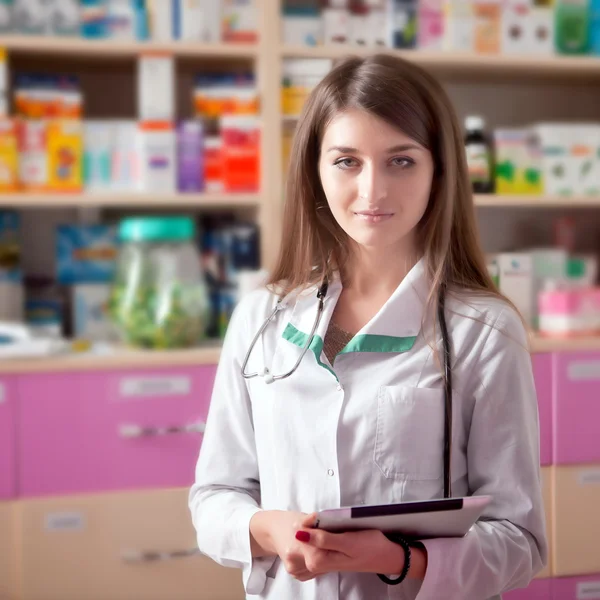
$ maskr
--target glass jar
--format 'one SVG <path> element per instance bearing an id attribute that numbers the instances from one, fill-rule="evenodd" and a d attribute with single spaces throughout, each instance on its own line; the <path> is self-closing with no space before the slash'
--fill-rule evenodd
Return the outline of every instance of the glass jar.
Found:
<path id="1" fill-rule="evenodd" d="M 194 243 L 196 233 L 193 220 L 183 217 L 158 218 L 154 217 L 124 219 L 119 225 L 120 248 L 115 279 L 112 287 L 109 308 L 110 314 L 125 343 L 133 347 L 157 349 L 182 348 L 195 346 L 205 336 L 209 315 L 209 301 L 201 267 L 199 254 Z"/>

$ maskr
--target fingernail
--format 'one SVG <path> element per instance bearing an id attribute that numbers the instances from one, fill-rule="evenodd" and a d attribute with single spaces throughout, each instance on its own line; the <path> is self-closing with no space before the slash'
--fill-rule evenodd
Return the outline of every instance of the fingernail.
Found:
<path id="1" fill-rule="evenodd" d="M 310 535 L 308 532 L 304 531 L 297 531 L 295 536 L 297 540 L 298 540 L 302 542 L 309 542 L 310 540 Z"/>

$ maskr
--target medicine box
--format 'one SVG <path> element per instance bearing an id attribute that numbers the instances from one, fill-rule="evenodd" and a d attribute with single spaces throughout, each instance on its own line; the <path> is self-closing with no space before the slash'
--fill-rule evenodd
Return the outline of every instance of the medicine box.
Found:
<path id="1" fill-rule="evenodd" d="M 175 69 L 173 56 L 168 55 L 142 55 L 138 60 L 138 118 L 142 121 L 170 121 L 174 119 L 175 107 Z"/>
<path id="2" fill-rule="evenodd" d="M 88 283 L 105 283 L 111 281 L 115 272 L 117 253 L 117 232 L 115 227 L 107 225 L 62 225 L 57 228 L 56 235 L 56 264 L 58 281 L 63 284 Z"/>
<path id="3" fill-rule="evenodd" d="M 46 31 L 53 35 L 57 35 L 72 36 L 79 35 L 80 29 L 80 15 L 79 10 L 80 6 L 78 0 L 47 0 L 46 11 Z"/>
<path id="4" fill-rule="evenodd" d="M 532 322 L 533 302 L 533 269 L 532 258 L 529 253 L 500 253 L 497 258 L 497 262 L 499 270 L 499 289 L 515 306 L 522 316 L 525 322 L 530 326 Z"/>
<path id="5" fill-rule="evenodd" d="M 81 192 L 83 185 L 83 135 L 82 120 L 51 120 L 48 126 L 48 190 L 58 192 Z"/>
<path id="6" fill-rule="evenodd" d="M 72 287 L 72 329 L 75 339 L 91 342 L 111 341 L 116 342 L 118 338 L 116 331 L 108 313 L 108 305 L 111 289 L 109 284 L 77 284 Z"/>
<path id="7" fill-rule="evenodd" d="M 5 118 L 0 118 L 0 192 L 13 192 L 17 190 L 18 186 L 18 144 L 17 127 L 14 120 Z"/>
<path id="8" fill-rule="evenodd" d="M 497 194 L 543 194 L 543 185 L 541 169 L 541 154 L 534 135 L 530 130 L 526 129 L 513 128 L 511 129 L 498 129 L 494 131 L 494 143 L 496 156 L 495 161 L 495 185 Z"/>
<path id="9" fill-rule="evenodd" d="M 257 11 L 256 0 L 222 0 L 222 33 L 223 41 L 228 42 L 242 42 L 249 43 L 256 42 L 258 38 L 257 29 Z"/>
<path id="10" fill-rule="evenodd" d="M 14 32 L 19 33 L 40 35 L 44 34 L 46 25 L 46 0 L 14 0 L 12 11 L 12 27 Z"/>
<path id="11" fill-rule="evenodd" d="M 423 0 L 419 3 L 418 22 L 418 45 L 419 49 L 430 50 L 439 50 L 443 48 L 444 30 L 444 11 L 443 0 Z"/>
<path id="12" fill-rule="evenodd" d="M 140 191 L 159 193 L 172 193 L 176 190 L 177 170 L 176 164 L 177 160 L 176 153 L 176 135 L 173 125 L 168 122 L 144 122 L 139 125 L 137 137 L 137 143 L 140 165 L 140 174 L 139 187 Z"/>

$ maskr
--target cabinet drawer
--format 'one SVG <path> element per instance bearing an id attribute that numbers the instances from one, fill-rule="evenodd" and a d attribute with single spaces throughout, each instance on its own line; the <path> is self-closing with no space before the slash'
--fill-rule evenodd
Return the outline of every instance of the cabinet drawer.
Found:
<path id="1" fill-rule="evenodd" d="M 541 579 L 550 578 L 552 571 L 551 566 L 552 558 L 552 542 L 553 512 L 553 501 L 552 497 L 553 493 L 553 476 L 552 467 L 543 467 L 541 470 L 543 499 L 546 522 L 546 532 L 549 549 L 549 558 L 547 567 L 536 576 L 537 579 Z"/>
<path id="2" fill-rule="evenodd" d="M 28 500 L 24 502 L 22 514 L 23 558 L 23 596 L 29 600 L 129 600 L 136 598 L 147 600 L 235 600 L 244 598 L 240 571 L 221 567 L 199 554 L 194 554 L 196 541 L 187 504 L 188 488 L 179 489 Z"/>
<path id="3" fill-rule="evenodd" d="M 553 583 L 553 600 L 587 600 L 600 599 L 600 573 L 597 574 L 579 577 L 555 579 Z"/>
<path id="4" fill-rule="evenodd" d="M 552 580 L 548 579 L 534 579 L 526 589 L 514 590 L 502 595 L 503 600 L 552 600 Z"/>
<path id="5" fill-rule="evenodd" d="M 92 412 L 88 432 L 91 444 L 103 450 L 91 456 L 92 468 L 97 472 L 97 490 L 112 490 L 187 486 L 193 483 L 195 466 L 207 417 L 216 368 L 210 366 L 182 369 L 172 369 L 150 373 L 108 373 L 90 378 L 91 395 L 94 399 L 90 406 Z"/>
<path id="6" fill-rule="evenodd" d="M 580 467 L 566 466 L 554 467 L 554 506 L 552 536 L 552 572 L 554 577 L 576 576 L 600 572 L 600 552 L 598 552 L 598 539 L 600 539 L 600 519 L 596 517 L 600 504 L 600 464 L 593 466 Z"/>
<path id="7" fill-rule="evenodd" d="M 553 446 L 552 431 L 552 354 L 538 354 L 533 356 L 533 367 L 537 397 L 538 401 L 540 432 L 540 461 L 542 466 L 547 466 L 552 464 L 552 450 Z"/>
<path id="8" fill-rule="evenodd" d="M 553 425 L 555 434 L 554 439 L 554 463 L 558 465 L 600 463 L 600 381 L 600 353 L 590 352 L 586 353 L 560 353 L 554 355 L 555 385 Z"/>
<path id="9" fill-rule="evenodd" d="M 17 579 L 17 575 L 19 564 L 16 550 L 17 546 L 17 522 L 16 518 L 17 508 L 16 502 L 0 502 L 0 598 L 4 600 L 16 600 L 21 597 L 18 592 Z"/>
<path id="10" fill-rule="evenodd" d="M 16 493 L 16 437 L 15 433 L 16 423 L 16 397 L 15 383 L 12 378 L 4 377 L 0 379 L 0 500 L 4 500 L 14 497 Z"/>
<path id="11" fill-rule="evenodd" d="M 193 482 L 195 467 L 213 386 L 215 367 L 204 367 L 162 370 L 158 372 L 110 372 L 79 374 L 43 375 L 24 378 L 20 381 L 21 413 L 20 424 L 21 468 L 20 478 L 22 494 L 27 496 L 187 486 Z"/>

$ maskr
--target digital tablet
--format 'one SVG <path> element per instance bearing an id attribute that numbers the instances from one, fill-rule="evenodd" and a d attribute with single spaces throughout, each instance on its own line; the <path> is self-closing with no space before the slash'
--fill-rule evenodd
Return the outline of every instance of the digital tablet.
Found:
<path id="1" fill-rule="evenodd" d="M 473 496 L 469 497 L 408 502 L 396 504 L 359 506 L 318 511 L 315 527 L 332 532 L 341 532 L 357 530 L 374 529 L 389 533 L 400 533 L 410 538 L 423 539 L 442 537 L 461 537 L 465 535 L 481 515 L 491 500 L 491 496 Z"/>

